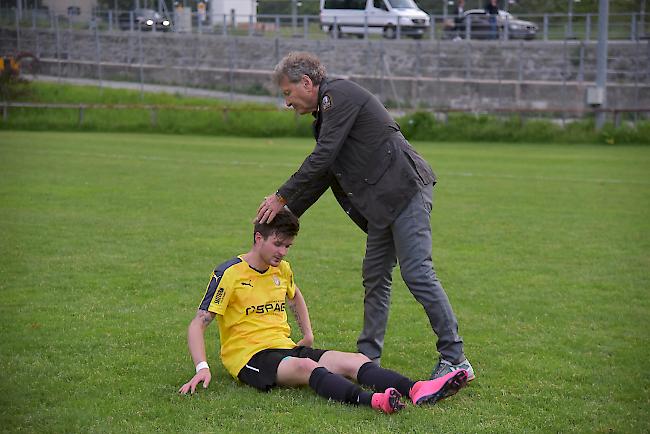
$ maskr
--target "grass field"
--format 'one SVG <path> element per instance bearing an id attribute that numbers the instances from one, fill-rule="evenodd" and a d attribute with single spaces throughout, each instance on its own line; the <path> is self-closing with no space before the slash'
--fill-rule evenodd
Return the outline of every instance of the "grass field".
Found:
<path id="1" fill-rule="evenodd" d="M 457 314 L 468 353 L 478 378 L 457 396 L 428 408 L 409 407 L 400 414 L 388 416 L 323 400 L 307 389 L 273 391 L 267 395 L 234 383 L 218 360 L 216 326 L 208 330 L 208 352 L 214 376 L 210 388 L 188 398 L 175 392 L 194 372 L 186 346 L 186 331 L 214 265 L 249 249 L 253 214 L 263 196 L 273 191 L 294 171 L 313 145 L 308 139 L 255 139 L 125 134 L 20 132 L 0 132 L 0 294 L 0 430 L 7 432 L 463 432 L 650 432 L 650 296 L 650 147 L 516 145 L 418 142 L 414 144 L 439 174 L 433 215 L 434 261 Z M 311 311 L 317 346 L 353 351 L 361 322 L 363 292 L 359 275 L 365 240 L 328 193 L 301 219 L 303 228 L 289 257 Z M 414 378 L 427 377 L 436 359 L 434 340 L 423 313 L 396 273 L 391 314 L 383 363 Z"/>

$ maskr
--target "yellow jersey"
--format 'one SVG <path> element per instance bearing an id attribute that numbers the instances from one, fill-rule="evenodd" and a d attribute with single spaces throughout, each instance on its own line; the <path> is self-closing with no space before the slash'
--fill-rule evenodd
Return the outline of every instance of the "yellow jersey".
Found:
<path id="1" fill-rule="evenodd" d="M 217 314 L 221 346 L 221 358 L 224 366 L 235 379 L 239 372 L 255 353 L 267 349 L 292 348 L 297 345 L 290 337 L 291 332 L 286 313 L 286 298 L 293 299 L 295 292 L 295 288 L 292 271 L 288 262 L 282 260 L 278 267 L 271 266 L 264 272 L 252 268 L 240 255 L 220 265 L 214 270 L 199 309 Z"/>

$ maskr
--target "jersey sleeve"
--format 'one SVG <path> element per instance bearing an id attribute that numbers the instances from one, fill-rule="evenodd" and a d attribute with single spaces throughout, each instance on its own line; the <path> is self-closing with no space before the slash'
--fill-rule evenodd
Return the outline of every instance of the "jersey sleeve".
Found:
<path id="1" fill-rule="evenodd" d="M 220 315 L 224 314 L 233 290 L 232 285 L 228 284 L 228 278 L 224 279 L 225 273 L 220 275 L 215 272 L 212 276 L 206 290 L 205 294 L 201 303 L 199 309 L 215 313 Z"/>
<path id="2" fill-rule="evenodd" d="M 287 278 L 287 291 L 286 295 L 288 299 L 293 299 L 295 295 L 295 285 L 293 273 L 290 266 L 288 262 L 284 262 L 283 272 L 283 277 Z"/>

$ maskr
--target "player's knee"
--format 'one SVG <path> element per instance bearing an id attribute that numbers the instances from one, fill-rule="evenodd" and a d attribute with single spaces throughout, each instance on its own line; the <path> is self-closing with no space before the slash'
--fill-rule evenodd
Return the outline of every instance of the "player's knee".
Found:
<path id="1" fill-rule="evenodd" d="M 356 378 L 358 372 L 361 366 L 370 361 L 370 359 L 364 355 L 360 353 L 347 353 L 345 358 L 345 362 L 341 364 L 340 369 L 340 373 L 345 376 L 349 378 Z"/>
<path id="2" fill-rule="evenodd" d="M 371 361 L 368 357 L 363 354 L 359 353 L 355 353 L 351 358 L 350 374 L 354 376 L 356 376 L 357 373 L 360 367 L 364 365 L 366 363 Z"/>
<path id="3" fill-rule="evenodd" d="M 296 358 L 294 361 L 294 367 L 297 373 L 307 376 L 309 376 L 313 370 L 319 366 L 318 363 L 310 359 L 304 358 Z"/>

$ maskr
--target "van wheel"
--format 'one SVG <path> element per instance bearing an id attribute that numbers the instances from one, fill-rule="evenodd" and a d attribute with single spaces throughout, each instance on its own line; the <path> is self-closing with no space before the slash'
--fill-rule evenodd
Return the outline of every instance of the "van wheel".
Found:
<path id="1" fill-rule="evenodd" d="M 384 38 L 391 39 L 395 39 L 396 37 L 396 30 L 394 26 L 392 25 L 387 25 L 383 30 L 383 34 Z"/>
<path id="2" fill-rule="evenodd" d="M 329 27 L 329 32 L 328 32 L 331 38 L 336 38 L 340 39 L 343 35 L 341 31 L 341 30 L 340 26 L 333 26 L 333 25 Z"/>

